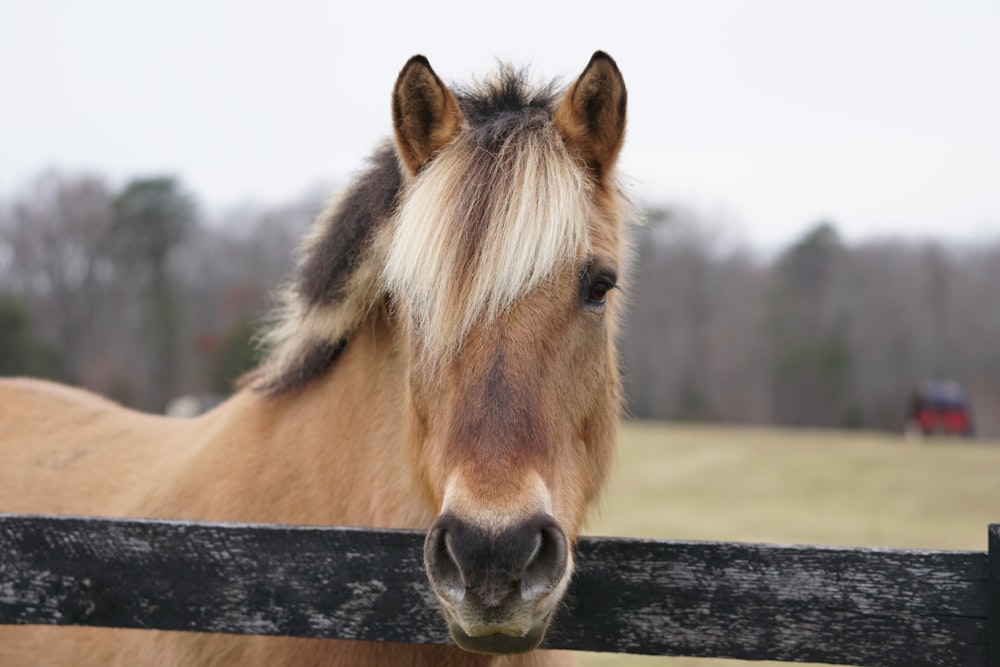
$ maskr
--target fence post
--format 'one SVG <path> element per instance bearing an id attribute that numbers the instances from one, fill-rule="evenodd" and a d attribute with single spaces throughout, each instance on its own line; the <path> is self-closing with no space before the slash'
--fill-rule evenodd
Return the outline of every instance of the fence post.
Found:
<path id="1" fill-rule="evenodd" d="M 987 650 L 989 667 L 1000 667 L 1000 524 L 991 524 L 989 528 L 988 547 L 988 596 L 987 619 Z"/>

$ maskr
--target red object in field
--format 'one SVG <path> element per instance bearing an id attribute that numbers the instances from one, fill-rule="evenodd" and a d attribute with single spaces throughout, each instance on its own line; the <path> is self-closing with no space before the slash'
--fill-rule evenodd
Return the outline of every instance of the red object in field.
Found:
<path id="1" fill-rule="evenodd" d="M 908 422 L 912 427 L 916 427 L 923 435 L 950 435 L 973 436 L 973 426 L 970 409 L 965 393 L 957 382 L 949 381 L 925 381 L 915 389 L 911 398 Z"/>

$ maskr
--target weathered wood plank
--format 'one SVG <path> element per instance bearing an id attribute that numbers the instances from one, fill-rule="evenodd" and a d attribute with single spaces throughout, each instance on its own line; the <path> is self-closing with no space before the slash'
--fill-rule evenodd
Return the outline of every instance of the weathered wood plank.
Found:
<path id="1" fill-rule="evenodd" d="M 984 665 L 986 657 L 986 561 L 984 553 L 821 548 L 742 544 L 657 542 L 605 540 L 583 543 L 568 617 L 586 632 L 574 638 L 574 648 L 643 653 L 866 665 Z"/>
<path id="2" fill-rule="evenodd" d="M 988 588 L 989 592 L 988 625 L 987 631 L 989 640 L 988 653 L 988 667 L 1000 667 L 1000 524 L 994 524 L 989 527 L 988 537 L 989 579 Z"/>
<path id="3" fill-rule="evenodd" d="M 40 623 L 236 633 L 443 643 L 449 641 L 426 583 L 421 559 L 423 536 L 419 532 L 158 521 L 10 516 L 0 519 L 0 623 Z"/>
<path id="4" fill-rule="evenodd" d="M 882 550 L 586 538 L 577 546 L 577 574 L 545 646 L 583 650 L 894 666 L 987 664 L 988 567 L 986 553 Z M 0 515 L 0 624 L 66 624 L 437 643 L 450 642 L 425 581 L 421 559 L 422 532 L 404 531 Z"/>

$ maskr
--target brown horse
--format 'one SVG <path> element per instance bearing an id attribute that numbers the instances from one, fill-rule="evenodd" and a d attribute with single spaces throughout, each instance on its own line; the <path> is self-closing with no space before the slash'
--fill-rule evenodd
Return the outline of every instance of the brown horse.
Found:
<path id="1" fill-rule="evenodd" d="M 599 51 L 569 88 L 533 87 L 509 67 L 470 88 L 448 89 L 421 55 L 409 60 L 398 77 L 391 99 L 395 141 L 374 152 L 368 170 L 321 216 L 305 243 L 296 276 L 268 338 L 270 354 L 232 399 L 197 419 L 177 420 L 132 412 L 83 391 L 26 379 L 0 382 L 0 511 L 389 527 L 428 528 L 424 556 L 429 581 L 457 647 L 85 628 L 11 627 L 0 628 L 0 664 L 103 665 L 519 665 L 560 663 L 567 654 L 535 650 L 559 604 L 573 570 L 572 545 L 609 469 L 619 417 L 619 382 L 614 342 L 619 299 L 613 291 L 622 259 L 622 203 L 613 170 L 624 136 L 626 91 L 615 61 Z"/>

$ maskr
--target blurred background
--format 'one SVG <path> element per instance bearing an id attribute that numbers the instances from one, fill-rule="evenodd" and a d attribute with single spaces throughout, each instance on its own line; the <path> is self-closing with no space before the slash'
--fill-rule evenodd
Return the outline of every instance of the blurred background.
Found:
<path id="1" fill-rule="evenodd" d="M 631 304 L 621 344 L 630 416 L 616 473 L 593 532 L 666 537 L 983 548 L 986 523 L 1000 516 L 1000 336 L 1000 4 L 993 2 L 836 1 L 576 2 L 562 6 L 516 1 L 486 8 L 463 3 L 177 2 L 155 4 L 97 0 L 86 3 L 6 0 L 0 4 L 0 374 L 38 375 L 88 387 L 142 410 L 162 411 L 177 396 L 195 396 L 202 407 L 232 391 L 233 381 L 256 361 L 251 337 L 293 262 L 295 246 L 327 198 L 344 186 L 377 142 L 390 135 L 389 94 L 398 69 L 413 53 L 424 53 L 445 81 L 466 81 L 489 72 L 499 59 L 530 67 L 537 79 L 571 81 L 598 47 L 615 56 L 630 89 L 630 131 L 621 161 L 622 181 L 642 218 L 632 231 L 636 260 L 623 288 Z"/>

